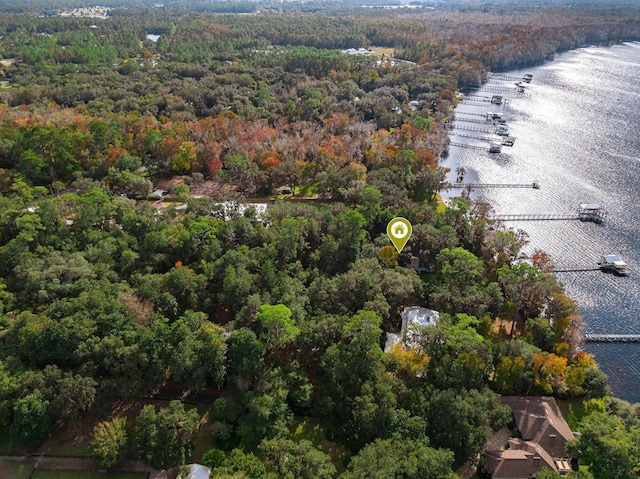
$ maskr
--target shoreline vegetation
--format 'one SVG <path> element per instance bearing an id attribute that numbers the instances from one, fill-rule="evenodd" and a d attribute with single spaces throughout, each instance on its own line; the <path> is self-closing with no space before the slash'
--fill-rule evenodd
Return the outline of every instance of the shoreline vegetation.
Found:
<path id="1" fill-rule="evenodd" d="M 566 296 L 547 255 L 540 251 L 523 261 L 526 233 L 504 228 L 490 220 L 490 206 L 462 197 L 443 203 L 438 194 L 449 186 L 439 160 L 450 144 L 446 124 L 461 91 L 483 84 L 490 72 L 518 68 L 586 44 L 640 40 L 638 6 L 581 2 L 572 10 L 554 4 L 454 2 L 446 8 L 425 3 L 401 9 L 319 2 L 256 3 L 252 2 L 207 2 L 131 5 L 109 0 L 96 17 L 65 0 L 49 11 L 31 2 L 6 2 L 0 22 L 0 420 L 0 453 L 23 455 L 30 452 L 98 459 L 101 468 L 115 469 L 133 460 L 178 473 L 186 462 L 198 461 L 213 468 L 212 477 L 290 478 L 429 477 L 469 477 L 477 468 L 490 433 L 510 425 L 512 417 L 498 395 L 552 395 L 560 399 L 571 426 L 585 433 L 569 447 L 581 453 L 583 469 L 570 478 L 633 478 L 640 463 L 638 407 L 610 397 L 606 379 L 592 356 L 580 351 L 581 317 L 574 301 Z M 383 353 L 385 332 L 398 333 L 405 306 L 423 306 L 441 313 L 436 325 L 416 329 L 404 344 Z M 413 224 L 413 235 L 400 254 L 388 243 L 386 224 L 399 215 Z M 30 476 L 23 466 L 0 461 L 0 469 Z"/>

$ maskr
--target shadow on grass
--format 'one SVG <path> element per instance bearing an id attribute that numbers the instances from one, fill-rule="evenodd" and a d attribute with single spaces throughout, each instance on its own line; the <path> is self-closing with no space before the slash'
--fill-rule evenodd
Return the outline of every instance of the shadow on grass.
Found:
<path id="1" fill-rule="evenodd" d="M 586 415 L 585 406 L 587 399 L 583 398 L 573 398 L 575 399 L 557 400 L 558 405 L 565 419 L 569 425 L 572 431 L 579 431 L 582 418 Z"/>
<path id="2" fill-rule="evenodd" d="M 317 419 L 309 417 L 296 417 L 291 428 L 290 439 L 294 441 L 308 440 L 318 449 L 329 455 L 338 473 L 341 474 L 345 469 L 351 454 L 348 449 L 341 445 L 327 439 L 324 425 Z"/>

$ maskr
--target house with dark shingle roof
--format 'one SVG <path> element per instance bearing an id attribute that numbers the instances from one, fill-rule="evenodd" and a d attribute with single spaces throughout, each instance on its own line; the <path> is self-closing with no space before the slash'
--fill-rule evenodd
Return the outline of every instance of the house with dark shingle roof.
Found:
<path id="1" fill-rule="evenodd" d="M 566 450 L 567 441 L 576 438 L 565 420 L 554 398 L 550 397 L 502 397 L 501 402 L 510 407 L 513 413 L 515 428 L 514 434 L 521 437 L 510 439 L 506 449 L 485 451 L 485 463 L 487 471 L 491 474 L 492 479 L 531 479 L 541 470 L 546 468 L 561 474 L 567 474 L 572 471 L 572 466 L 578 462 Z"/>
<path id="2" fill-rule="evenodd" d="M 553 459 L 547 452 L 534 442 L 521 440 L 521 439 L 513 438 L 509 440 L 508 449 L 496 451 L 487 451 L 485 455 L 486 468 L 491 474 L 492 479 L 529 479 L 534 474 L 545 468 L 558 472 Z"/>

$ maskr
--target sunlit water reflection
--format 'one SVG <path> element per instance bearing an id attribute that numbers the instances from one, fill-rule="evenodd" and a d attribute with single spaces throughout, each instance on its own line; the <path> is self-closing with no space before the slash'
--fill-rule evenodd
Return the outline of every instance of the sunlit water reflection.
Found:
<path id="1" fill-rule="evenodd" d="M 590 47 L 558 55 L 554 61 L 541 66 L 505 74 L 521 77 L 527 72 L 534 75 L 523 96 L 516 94 L 514 81 L 491 82 L 479 95 L 493 96 L 485 90 L 490 86 L 514 87 L 508 104 L 500 107 L 487 103 L 483 105 L 460 103 L 457 112 L 502 111 L 516 142 L 513 147 L 503 147 L 500 154 L 488 154 L 488 142 L 452 135 L 453 142 L 487 147 L 479 149 L 452 146 L 449 155 L 440 164 L 451 169 L 448 179 L 454 183 L 457 167 L 466 169 L 465 182 L 494 183 L 540 183 L 542 189 L 476 189 L 472 194 L 491 203 L 497 214 L 522 213 L 573 214 L 580 203 L 600 203 L 609 213 L 603 225 L 576 221 L 523 221 L 506 223 L 511 227 L 524 229 L 530 237 L 529 251 L 538 248 L 550 254 L 558 268 L 595 267 L 600 254 L 619 254 L 631 268 L 628 277 L 619 277 L 597 271 L 558 273 L 569 295 L 577 300 L 584 319 L 586 331 L 601 333 L 640 333 L 640 210 L 638 203 L 640 172 L 640 43 L 633 42 L 611 47 Z M 595 354 L 600 367 L 608 374 L 614 394 L 629 401 L 640 402 L 640 344 L 586 344 L 584 349 Z M 460 190 L 452 190 L 448 195 L 459 194 Z"/>

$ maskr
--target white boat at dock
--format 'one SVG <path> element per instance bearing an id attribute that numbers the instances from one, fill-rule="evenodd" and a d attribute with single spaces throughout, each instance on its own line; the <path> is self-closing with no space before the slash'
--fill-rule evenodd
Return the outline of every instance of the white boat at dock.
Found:
<path id="1" fill-rule="evenodd" d="M 613 255 L 603 255 L 598 263 L 601 269 L 605 271 L 611 271 L 617 274 L 624 275 L 627 271 L 627 266 L 625 262 L 617 255 Z"/>

